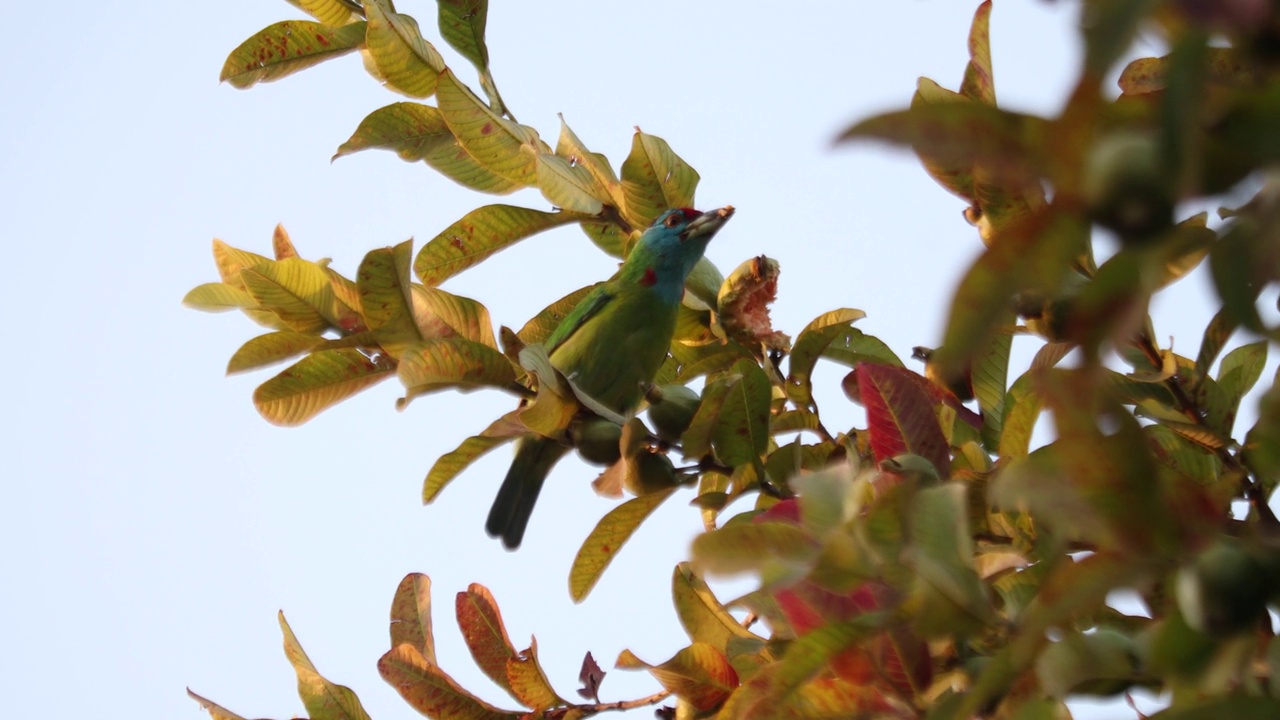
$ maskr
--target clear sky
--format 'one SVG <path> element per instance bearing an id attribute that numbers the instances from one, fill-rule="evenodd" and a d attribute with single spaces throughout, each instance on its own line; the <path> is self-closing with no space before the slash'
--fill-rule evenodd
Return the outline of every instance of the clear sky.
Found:
<path id="1" fill-rule="evenodd" d="M 242 93 L 216 81 L 226 53 L 268 23 L 301 15 L 284 1 L 232 0 L 212 6 L 140 0 L 129 5 L 72 2 L 16 30 L 0 48 L 1 233 L 10 259 L 11 351 L 5 358 L 4 519 L 0 526 L 0 688 L 7 717 L 198 718 L 185 685 L 247 717 L 287 718 L 302 712 L 274 616 L 282 608 L 321 673 L 356 690 L 374 719 L 415 716 L 377 675 L 374 662 L 386 649 L 390 595 L 403 575 L 418 570 L 432 577 L 439 661 L 461 684 L 503 707 L 513 706 L 470 662 L 453 619 L 453 595 L 475 581 L 493 590 L 517 646 L 536 633 L 544 666 L 562 695 L 572 695 L 582 654 L 590 649 L 607 671 L 623 647 L 656 663 L 686 644 L 669 603 L 669 576 L 701 524 L 679 495 L 646 524 L 582 606 L 569 602 L 566 573 L 579 544 L 612 503 L 591 494 L 592 469 L 568 460 L 554 472 L 519 553 L 506 553 L 481 527 L 510 455 L 497 451 L 464 474 L 431 507 L 418 504 L 422 478 L 435 459 L 513 405 L 499 393 L 430 395 L 397 414 L 398 385 L 392 380 L 296 429 L 273 428 L 257 416 L 249 396 L 270 372 L 224 378 L 225 360 L 259 329 L 239 314 L 205 315 L 179 305 L 188 288 L 215 279 L 210 240 L 269 254 L 272 228 L 282 222 L 305 257 L 327 257 L 350 276 L 366 250 L 414 238 L 424 242 L 473 207 L 492 201 L 383 151 L 328 161 L 368 111 L 404 99 L 378 86 L 354 55 Z M 832 138 L 853 120 L 907 104 L 920 74 L 956 88 L 965 63 L 968 22 L 977 3 L 952 0 L 783 4 L 692 2 L 578 2 L 492 3 L 488 42 L 497 83 L 516 116 L 554 142 L 560 112 L 587 145 L 620 165 L 635 125 L 664 138 L 701 173 L 700 206 L 736 205 L 738 213 L 707 253 L 725 271 L 761 252 L 782 263 L 775 325 L 793 334 L 822 312 L 846 305 L 867 311 L 861 326 L 907 357 L 913 344 L 936 344 L 954 282 L 981 246 L 961 217 L 962 203 L 933 184 L 909 153 L 866 145 L 833 149 Z M 1059 107 L 1078 58 L 1075 3 L 997 1 L 992 24 L 997 93 L 1008 108 L 1050 113 Z M 446 284 L 447 290 L 484 301 L 496 322 L 516 327 L 554 297 L 611 274 L 614 265 L 574 228 L 535 237 Z M 1193 356 L 1208 316 L 1205 272 L 1156 307 L 1156 332 Z M 832 426 L 846 427 L 860 418 L 838 393 L 839 368 L 818 374 Z M 601 699 L 631 699 L 657 689 L 647 675 L 610 671 Z M 435 5 L 427 0 L 400 0 L 433 40 Z M 546 210 L 536 191 L 500 200 Z M 470 67 L 440 43 L 447 61 L 470 82 Z M 1018 340 L 1023 367 L 1036 342 Z"/>

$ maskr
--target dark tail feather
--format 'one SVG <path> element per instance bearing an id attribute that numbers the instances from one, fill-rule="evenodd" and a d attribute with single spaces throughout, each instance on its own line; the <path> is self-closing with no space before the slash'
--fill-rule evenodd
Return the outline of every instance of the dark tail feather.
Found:
<path id="1" fill-rule="evenodd" d="M 506 549 L 515 549 L 519 547 L 542 485 L 554 465 L 569 449 L 545 438 L 529 438 L 518 441 L 515 458 L 492 505 L 486 524 L 486 531 L 492 537 L 500 537 Z"/>

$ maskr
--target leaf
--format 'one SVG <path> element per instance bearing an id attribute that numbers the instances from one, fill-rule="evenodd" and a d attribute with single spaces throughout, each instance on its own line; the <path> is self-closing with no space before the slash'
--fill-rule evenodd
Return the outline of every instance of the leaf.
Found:
<path id="1" fill-rule="evenodd" d="M 561 322 L 578 304 L 581 300 L 602 283 L 597 283 L 573 291 L 546 307 L 528 321 L 516 334 L 521 341 L 526 344 L 539 344 L 544 342 Z"/>
<path id="2" fill-rule="evenodd" d="M 726 464 L 733 466 L 758 461 L 768 447 L 771 392 L 771 384 L 767 376 L 754 360 L 742 359 L 735 363 L 730 371 L 740 378 L 729 387 L 717 417 L 717 423 L 712 432 L 712 441 L 717 457 Z"/>
<path id="3" fill-rule="evenodd" d="M 557 155 L 542 153 L 537 155 L 536 170 L 536 182 L 544 197 L 553 205 L 563 209 L 592 216 L 597 215 L 603 210 L 604 204 L 596 195 L 606 195 L 602 188 L 598 188 L 587 169 Z"/>
<path id="4" fill-rule="evenodd" d="M 410 261 L 412 254 L 412 241 L 405 241 L 392 248 L 375 249 L 366 254 L 357 271 L 357 286 L 364 318 L 368 327 L 382 348 L 394 358 L 399 359 L 406 349 L 422 341 L 424 337 L 414 319 L 413 302 L 410 286 Z"/>
<path id="5" fill-rule="evenodd" d="M 408 644 L 420 653 L 430 664 L 436 664 L 436 659 L 432 626 L 430 594 L 431 583 L 429 577 L 420 573 L 409 573 L 400 583 L 395 593 L 391 607 L 390 634 L 392 648 L 402 644 Z"/>
<path id="6" fill-rule="evenodd" d="M 622 651 L 617 662 L 618 667 L 629 669 L 644 668 L 667 690 L 689 704 L 699 712 L 707 712 L 722 703 L 739 684 L 738 675 L 722 651 L 708 644 L 696 642 L 679 651 L 668 661 L 656 666 L 644 663 L 628 650 Z"/>
<path id="7" fill-rule="evenodd" d="M 506 662 L 506 668 L 510 690 L 515 698 L 525 706 L 535 710 L 544 710 L 567 705 L 566 701 L 558 696 L 537 659 L 537 648 L 536 639 L 531 639 L 531 646 Z"/>
<path id="8" fill-rule="evenodd" d="M 438 25 L 442 38 L 480 71 L 486 71 L 489 61 L 485 38 L 488 4 L 487 0 L 437 0 L 438 10 Z"/>
<path id="9" fill-rule="evenodd" d="M 472 211 L 424 245 L 418 252 L 413 268 L 416 275 L 425 285 L 433 287 L 505 248 L 536 233 L 577 220 L 578 216 L 567 212 L 549 213 L 508 205 L 488 205 Z"/>
<path id="10" fill-rule="evenodd" d="M 584 657 L 579 676 L 579 680 L 584 686 L 576 691 L 581 698 L 593 700 L 597 705 L 599 701 L 598 691 L 599 687 L 607 673 L 601 669 L 593 657 L 589 650 Z"/>
<path id="11" fill-rule="evenodd" d="M 762 652 L 768 655 L 763 649 L 763 638 L 753 633 L 729 614 L 703 579 L 695 573 L 688 562 L 682 562 L 676 566 L 672 579 L 673 601 L 679 620 L 691 640 L 708 644 L 726 652 L 730 642 L 736 639 L 762 642 Z"/>
<path id="12" fill-rule="evenodd" d="M 354 0 L 285 0 L 291 4 L 309 14 L 324 24 L 335 27 L 354 22 L 361 17 L 362 10 L 359 4 Z"/>
<path id="13" fill-rule="evenodd" d="M 1220 309 L 1214 316 L 1206 327 L 1195 365 L 1196 375 L 1202 377 L 1208 375 L 1211 367 L 1225 345 L 1238 326 L 1227 313 L 1225 309 Z"/>
<path id="14" fill-rule="evenodd" d="M 978 402 L 983 422 L 982 441 L 988 452 L 996 451 L 1001 442 L 1004 429 L 1003 423 L 1007 398 L 1009 356 L 1012 344 L 1012 334 L 996 333 L 990 339 L 985 351 L 980 352 L 970 367 L 970 379 L 974 396 Z M 1003 319 L 1012 325 L 1013 317 L 1010 312 Z"/>
<path id="15" fill-rule="evenodd" d="M 1223 357 L 1217 378 L 1218 384 L 1226 395 L 1228 406 L 1233 415 L 1243 397 L 1251 390 L 1260 377 L 1266 362 L 1267 354 L 1267 341 L 1244 345 L 1236 348 Z"/>
<path id="16" fill-rule="evenodd" d="M 973 19 L 968 40 L 968 48 L 970 59 L 966 67 L 960 90 L 961 94 L 975 101 L 992 106 L 996 106 L 996 100 L 989 34 L 989 27 L 992 3 L 987 0 L 978 7 Z"/>
<path id="17" fill-rule="evenodd" d="M 309 21 L 290 20 L 272 24 L 246 40 L 230 53 L 221 71 L 220 81 L 230 82 L 236 88 L 245 89 L 261 82 L 270 82 L 323 62 L 349 53 L 358 48 L 365 41 L 366 25 L 362 21 L 338 27 L 332 27 Z"/>
<path id="18" fill-rule="evenodd" d="M 535 132 L 502 117 L 480 100 L 446 69 L 440 76 L 437 94 L 439 109 L 446 123 L 459 142 L 474 159 L 487 169 L 521 186 L 536 185 L 536 156 L 542 148 Z"/>
<path id="19" fill-rule="evenodd" d="M 475 300 L 452 294 L 443 290 L 414 284 L 412 290 L 417 324 L 426 336 L 458 336 L 497 349 L 498 347 L 487 308 Z"/>
<path id="20" fill-rule="evenodd" d="M 821 357 L 851 368 L 862 362 L 875 362 L 900 367 L 904 366 L 900 358 L 879 338 L 864 333 L 856 327 L 849 327 L 835 336 L 821 353 Z"/>
<path id="21" fill-rule="evenodd" d="M 637 128 L 632 140 L 631 151 L 622 166 L 623 215 L 635 230 L 646 228 L 664 211 L 671 208 L 692 207 L 696 188 L 700 178 L 697 172 L 680 158 L 662 138 L 644 133 Z"/>
<path id="22" fill-rule="evenodd" d="M 305 334 L 286 330 L 282 330 L 258 336 L 248 341 L 235 352 L 229 361 L 226 372 L 232 374 L 260 368 L 292 358 L 324 343 L 324 338 L 313 334 Z"/>
<path id="23" fill-rule="evenodd" d="M 569 576 L 570 596 L 576 604 L 585 599 L 618 552 L 639 526 L 658 506 L 675 492 L 678 486 L 661 491 L 638 496 L 617 506 L 602 518 L 583 543 L 574 559 Z"/>
<path id="24" fill-rule="evenodd" d="M 404 644 L 396 647 L 381 657 L 378 662 L 378 670 L 383 679 L 395 689 L 411 707 L 426 716 L 437 718 L 465 718 L 469 720 L 517 720 L 519 713 L 501 710 L 477 698 L 462 688 L 441 669 L 430 663 L 411 645 Z"/>
<path id="25" fill-rule="evenodd" d="M 435 93 L 441 73 L 447 71 L 443 60 L 433 46 L 422 37 L 416 21 L 412 17 L 395 12 L 389 0 L 363 0 L 368 24 L 366 46 L 378 79 L 389 89 L 411 97 L 426 98 Z"/>
<path id="26" fill-rule="evenodd" d="M 1202 700 L 1191 705 L 1179 704 L 1146 717 L 1150 720 L 1216 720 L 1220 718 L 1231 718 L 1235 720 L 1269 720 L 1280 715 L 1280 700 L 1268 697 L 1253 697 L 1245 695 L 1229 695 Z"/>
<path id="27" fill-rule="evenodd" d="M 301 333 L 318 333 L 334 325 L 331 321 L 334 298 L 329 277 L 318 264 L 298 258 L 270 262 L 240 272 L 240 277 L 248 291 L 262 308 L 275 314 L 288 328 Z"/>
<path id="28" fill-rule="evenodd" d="M 523 433 L 527 429 L 515 417 L 514 411 L 495 421 L 478 435 L 469 437 L 456 449 L 438 458 L 426 476 L 422 493 L 423 504 L 431 503 L 445 487 L 452 480 L 463 470 L 483 455 Z"/>
<path id="29" fill-rule="evenodd" d="M 273 253 L 276 260 L 282 260 L 290 258 L 297 258 L 299 255 L 289 235 L 282 224 L 277 224 L 273 232 L 272 242 L 273 246 Z"/>
<path id="30" fill-rule="evenodd" d="M 397 404 L 400 410 L 415 397 L 453 387 L 465 392 L 484 387 L 505 388 L 515 381 L 515 372 L 510 363 L 500 352 L 485 345 L 460 338 L 428 339 L 406 349 L 399 362 L 397 374 L 407 391 L 404 399 Z"/>
<path id="31" fill-rule="evenodd" d="M 208 712 L 213 720 L 248 720 L 241 716 L 232 712 L 221 706 L 195 693 L 187 687 L 187 695 L 198 703 L 202 708 Z"/>
<path id="32" fill-rule="evenodd" d="M 1029 452 L 1032 434 L 1041 412 L 1042 402 L 1036 388 L 1035 371 L 1029 371 L 1018 378 L 1013 384 L 1004 400 L 1005 413 L 1002 422 L 1003 431 L 999 437 L 998 454 L 1001 459 L 1014 459 L 1026 457 Z"/>
<path id="33" fill-rule="evenodd" d="M 604 203 L 620 208 L 625 203 L 619 179 L 605 156 L 590 151 L 569 127 L 560 114 L 561 129 L 556 148 L 555 155 L 566 160 L 569 164 L 585 171 L 591 180 L 590 187 L 592 196 Z"/>
<path id="34" fill-rule="evenodd" d="M 332 683 L 320 675 L 302 648 L 285 619 L 284 613 L 279 612 L 278 619 L 284 638 L 284 651 L 295 671 L 298 682 L 298 692 L 309 715 L 312 720 L 370 720 L 354 692 L 344 686 Z"/>
<path id="35" fill-rule="evenodd" d="M 994 623 L 996 618 L 984 585 L 975 570 L 973 561 L 974 545 L 969 527 L 967 491 L 963 484 L 952 482 L 940 486 L 923 489 L 916 493 L 911 500 L 911 545 L 908 551 L 917 583 L 926 583 L 967 614 L 967 619 L 940 616 L 919 618 L 923 635 L 925 628 L 932 628 L 936 635 L 954 634 L 975 621 L 984 624 Z"/>
<path id="36" fill-rule="evenodd" d="M 881 462 L 905 453 L 920 455 L 933 463 L 940 477 L 947 478 L 950 466 L 950 454 L 931 401 L 911 371 L 901 368 L 869 363 L 860 363 L 856 369 L 859 392 L 867 413 L 868 430 L 871 446 L 877 460 Z"/>
<path id="37" fill-rule="evenodd" d="M 238 289 L 243 289 L 244 285 L 240 278 L 240 273 L 244 270 L 271 263 L 270 259 L 261 255 L 233 247 L 217 239 L 213 239 L 212 249 L 215 262 L 221 281 Z"/>
<path id="38" fill-rule="evenodd" d="M 187 293 L 181 301 L 185 306 L 207 312 L 223 312 L 235 309 L 257 308 L 257 302 L 247 291 L 223 282 L 213 282 L 201 284 Z"/>
<path id="39" fill-rule="evenodd" d="M 466 591 L 457 593 L 455 605 L 458 624 L 471 655 L 479 668 L 495 683 L 515 698 L 520 699 L 513 691 L 508 675 L 508 664 L 518 656 L 508 635 L 495 599 L 486 587 L 472 582 Z"/>
<path id="40" fill-rule="evenodd" d="M 792 348 L 788 366 L 787 389 L 788 396 L 799 406 L 809 406 L 812 402 L 812 390 L 810 377 L 818 359 L 831 343 L 855 322 L 866 316 L 863 311 L 846 308 L 842 308 L 822 314 L 809 323 L 796 338 Z"/>
<path id="41" fill-rule="evenodd" d="M 789 522 L 767 521 L 730 523 L 714 531 L 696 536 L 692 546 L 694 567 L 700 571 L 726 575 L 756 570 L 771 562 L 804 563 L 818 554 L 818 546 L 805 530 Z"/>
<path id="42" fill-rule="evenodd" d="M 260 414 L 268 421 L 276 425 L 294 426 L 302 424 L 329 407 L 391 376 L 395 368 L 384 360 L 376 360 L 356 349 L 343 348 L 313 352 L 258 387 L 254 392 L 253 401 Z"/>

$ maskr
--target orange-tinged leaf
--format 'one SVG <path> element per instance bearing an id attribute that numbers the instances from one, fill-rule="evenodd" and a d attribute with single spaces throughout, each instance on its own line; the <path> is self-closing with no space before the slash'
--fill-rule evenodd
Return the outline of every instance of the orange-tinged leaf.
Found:
<path id="1" fill-rule="evenodd" d="M 334 28 L 316 22 L 292 20 L 273 24 L 249 38 L 230 53 L 221 71 L 220 80 L 229 82 L 236 88 L 244 89 L 260 82 L 270 82 L 336 57 L 352 52 L 364 42 L 366 26 L 362 21 Z"/>
<path id="2" fill-rule="evenodd" d="M 990 17 L 992 5 L 991 0 L 987 0 L 977 7 L 972 23 L 968 43 L 970 59 L 965 71 L 960 91 L 965 96 L 975 101 L 994 106 L 996 101 L 989 34 Z"/>
<path id="3" fill-rule="evenodd" d="M 287 330 L 281 330 L 256 337 L 248 341 L 237 350 L 229 361 L 226 372 L 232 374 L 256 369 L 295 357 L 325 342 L 324 338 L 317 335 L 299 333 Z"/>
<path id="4" fill-rule="evenodd" d="M 589 593 L 618 552 L 639 526 L 659 505 L 674 493 L 677 487 L 635 497 L 617 506 L 600 520 L 579 549 L 570 571 L 569 582 L 570 595 L 574 602 L 581 602 Z"/>
<path id="5" fill-rule="evenodd" d="M 520 714 L 512 711 L 504 711 L 477 698 L 462 688 L 441 669 L 430 663 L 411 645 L 403 644 L 383 655 L 378 662 L 379 673 L 405 700 L 413 708 L 428 717 L 473 720 L 516 720 Z"/>
<path id="6" fill-rule="evenodd" d="M 390 89 L 411 97 L 425 98 L 435 93 L 439 76 L 446 69 L 442 58 L 432 45 L 422 37 L 416 21 L 412 17 L 395 12 L 389 0 L 366 0 L 364 4 L 368 25 L 366 41 L 367 53 L 372 59 L 371 71 L 376 70 L 375 76 Z"/>
<path id="7" fill-rule="evenodd" d="M 312 720 L 370 720 L 355 693 L 347 687 L 330 682 L 321 675 L 306 654 L 286 621 L 284 614 L 279 612 L 278 619 L 284 638 L 284 652 L 296 672 L 298 683 L 298 693 Z"/>
<path id="8" fill-rule="evenodd" d="M 550 683 L 537 659 L 537 648 L 536 639 L 531 638 L 530 648 L 507 660 L 506 669 L 509 690 L 515 698 L 525 706 L 535 710 L 543 710 L 567 705 L 566 701 L 559 697 Z"/>
<path id="9" fill-rule="evenodd" d="M 207 312 L 223 312 L 236 309 L 252 309 L 257 308 L 257 302 L 247 291 L 223 282 L 215 282 L 201 284 L 187 293 L 181 302 L 191 308 Z"/>
<path id="10" fill-rule="evenodd" d="M 276 260 L 282 260 L 290 258 L 297 258 L 299 255 L 288 234 L 282 224 L 278 224 L 273 231 L 273 253 Z"/>
<path id="11" fill-rule="evenodd" d="M 437 286 L 446 279 L 486 259 L 493 254 L 531 235 L 580 219 L 576 214 L 565 212 L 548 213 L 509 205 L 488 205 L 472 211 L 443 231 L 420 249 L 413 266 L 416 275 L 426 286 Z"/>
<path id="12" fill-rule="evenodd" d="M 494 682 L 516 698 L 521 699 L 513 692 L 508 676 L 508 663 L 517 656 L 503 623 L 496 601 L 489 590 L 481 585 L 472 583 L 465 592 L 459 592 L 456 597 L 455 607 L 458 624 L 471 655 L 480 669 Z"/>
<path id="13" fill-rule="evenodd" d="M 300 425 L 331 406 L 391 376 L 395 367 L 387 362 L 377 362 L 358 349 L 343 348 L 317 351 L 307 356 L 258 387 L 252 399 L 260 414 L 272 424 L 291 426 Z"/>
<path id="14" fill-rule="evenodd" d="M 412 294 L 410 287 L 410 264 L 412 253 L 412 241 L 405 241 L 392 248 L 375 249 L 366 253 L 357 273 L 357 286 L 365 322 L 383 349 L 397 359 L 408 349 L 425 338 L 414 319 Z"/>
<path id="15" fill-rule="evenodd" d="M 483 387 L 505 388 L 516 380 L 515 372 L 507 358 L 493 348 L 461 338 L 444 339 L 428 339 L 406 349 L 398 364 L 397 374 L 407 391 L 405 398 L 397 404 L 401 410 L 412 399 L 425 394 L 453 387 L 465 392 Z"/>
<path id="16" fill-rule="evenodd" d="M 247 719 L 195 693 L 188 688 L 187 693 L 189 697 L 197 702 L 202 708 L 208 712 L 213 720 L 247 720 Z"/>
<path id="17" fill-rule="evenodd" d="M 497 344 L 487 308 L 475 300 L 457 295 L 435 288 L 414 284 L 412 288 L 413 308 L 418 326 L 425 337 L 443 337 L 456 336 L 497 349 Z"/>
<path id="18" fill-rule="evenodd" d="M 408 644 L 420 653 L 431 664 L 436 664 L 436 659 L 432 626 L 430 593 L 431 583 L 429 576 L 419 573 L 410 573 L 401 581 L 394 595 L 391 608 L 389 628 L 392 648 L 402 644 Z"/>
<path id="19" fill-rule="evenodd" d="M 440 111 L 450 130 L 470 155 L 484 167 L 509 180 L 523 186 L 535 185 L 536 181 L 536 155 L 545 147 L 532 129 L 521 126 L 499 115 L 454 77 L 447 68 L 440 76 L 437 94 Z"/>
<path id="20" fill-rule="evenodd" d="M 646 668 L 665 689 L 689 703 L 700 712 L 706 712 L 721 704 L 739 684 L 738 675 L 722 651 L 706 643 L 694 642 L 667 661 L 658 665 L 650 665 L 641 661 L 628 650 L 624 650 L 617 661 L 617 666 L 626 669 Z"/>
<path id="21" fill-rule="evenodd" d="M 950 454 L 930 398 L 911 371 L 886 365 L 867 363 L 861 363 L 856 367 L 859 392 L 867 412 L 868 430 L 872 449 L 878 462 L 906 453 L 920 455 L 933 463 L 942 479 L 948 477 L 950 465 Z"/>
<path id="22" fill-rule="evenodd" d="M 725 652 L 730 640 L 740 639 L 764 642 L 764 638 L 753 633 L 729 614 L 703 579 L 695 573 L 689 563 L 684 562 L 677 565 L 673 574 L 673 601 L 679 620 L 692 641 L 705 643 Z M 761 650 L 768 657 L 768 651 Z"/>
<path id="23" fill-rule="evenodd" d="M 239 276 L 242 270 L 255 267 L 272 262 L 267 257 L 233 247 L 218 239 L 213 239 L 212 248 L 216 267 L 217 267 L 221 281 L 242 290 L 244 285 Z"/>

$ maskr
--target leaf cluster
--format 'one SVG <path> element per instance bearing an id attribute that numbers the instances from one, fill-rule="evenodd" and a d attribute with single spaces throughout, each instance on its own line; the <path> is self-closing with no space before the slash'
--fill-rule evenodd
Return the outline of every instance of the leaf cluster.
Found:
<path id="1" fill-rule="evenodd" d="M 1280 126 L 1280 69 L 1273 21 L 1222 5 L 1115 0 L 1080 4 L 1085 52 L 1072 93 L 1054 118 L 1010 112 L 997 106 L 989 39 L 990 1 L 979 5 L 968 37 L 970 56 L 958 92 L 922 78 L 910 107 L 857 122 L 840 139 L 885 142 L 911 148 L 940 185 L 964 200 L 985 247 L 960 280 L 940 347 L 918 350 L 925 372 L 910 371 L 886 344 L 855 326 L 864 313 L 847 307 L 819 315 L 791 339 L 768 323 L 780 270 L 769 257 L 750 258 L 725 279 L 707 262 L 693 275 L 644 417 L 617 417 L 553 369 L 540 343 L 589 288 L 574 291 L 515 330 L 494 331 L 483 304 L 439 290 L 439 283 L 518 241 L 554 226 L 577 224 L 599 249 L 622 258 L 639 230 L 666 208 L 691 205 L 699 176 L 659 138 L 638 131 L 619 173 L 563 125 L 554 151 L 505 107 L 487 64 L 484 1 L 439 0 L 439 35 L 478 70 L 483 97 L 460 83 L 414 20 L 383 0 L 290 0 L 317 20 L 273 24 L 232 51 L 222 77 L 241 88 L 359 49 L 371 74 L 391 90 L 436 104 L 400 102 L 372 112 L 337 153 L 385 148 L 479 191 L 498 195 L 536 186 L 555 211 L 489 204 L 468 214 L 413 253 L 410 242 L 369 252 L 352 280 L 300 256 L 279 228 L 272 259 L 214 242 L 220 281 L 193 289 L 186 302 L 201 309 L 238 309 L 272 330 L 236 351 L 229 372 L 303 357 L 257 389 L 254 402 L 269 421 L 295 425 L 395 372 L 410 398 L 444 389 L 499 388 L 525 401 L 434 463 L 422 488 L 429 503 L 476 458 L 517 435 L 535 431 L 576 447 L 585 460 L 606 466 L 594 486 L 604 495 L 632 495 L 603 517 L 578 551 L 568 581 L 573 598 L 584 598 L 637 527 L 663 502 L 685 490 L 706 527 L 672 577 L 673 604 L 691 642 L 656 665 L 624 650 L 615 666 L 648 671 L 663 689 L 647 699 L 601 703 L 599 666 L 584 661 L 578 703 L 554 691 L 531 646 L 516 651 L 489 592 L 476 584 L 458 596 L 458 622 L 476 664 L 524 709 L 500 710 L 459 686 L 435 662 L 426 576 L 407 576 L 393 601 L 392 648 L 378 663 L 382 676 L 416 709 L 432 718 L 575 717 L 673 699 L 678 717 L 1061 717 L 1069 697 L 1120 695 L 1140 688 L 1171 693 L 1161 718 L 1276 715 L 1280 708 L 1280 649 L 1267 613 L 1280 605 L 1280 523 L 1267 505 L 1280 479 L 1280 394 L 1266 387 L 1253 427 L 1236 427 L 1241 403 L 1259 381 L 1277 328 L 1259 305 L 1280 278 L 1275 128 Z M 1220 305 L 1193 358 L 1159 342 L 1148 310 L 1154 297 L 1207 259 Z M 313 718 L 366 717 L 352 692 L 321 678 L 281 619 L 304 705 Z M 819 361 L 843 365 L 843 395 L 865 409 L 865 426 L 829 429 L 815 398 L 812 376 Z M 1162 37 L 1171 52 L 1124 67 L 1116 95 L 1103 83 L 1142 27 Z M 1179 209 L 1241 187 L 1257 189 L 1244 207 L 1181 217 Z M 726 604 L 703 578 L 744 573 L 758 577 L 759 588 Z M 1011 338 L 1022 332 L 1045 340 L 1029 368 L 1010 367 Z M 1107 603 L 1120 590 L 1137 599 L 1143 612 L 1128 615 Z M 1120 249 L 1098 264 L 1095 240 L 1117 237 Z M 1041 418 L 1052 418 L 1054 439 L 1032 447 Z M 194 695 L 217 718 L 239 717 Z M 1223 353 L 1237 331 L 1255 339 Z M 752 507 L 730 513 L 731 502 L 746 497 Z"/>

